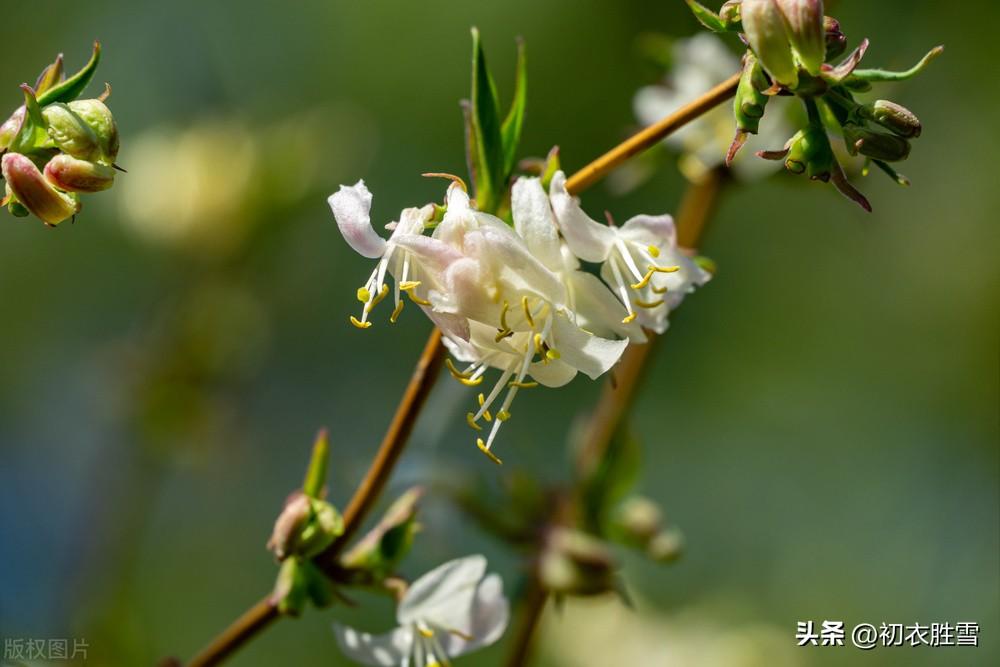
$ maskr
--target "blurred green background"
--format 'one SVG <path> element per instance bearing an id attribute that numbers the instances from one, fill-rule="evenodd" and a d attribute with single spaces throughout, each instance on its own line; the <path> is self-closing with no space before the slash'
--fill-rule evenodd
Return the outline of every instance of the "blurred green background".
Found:
<path id="1" fill-rule="evenodd" d="M 112 192 L 90 197 L 75 225 L 52 230 L 2 214 L 0 221 L 0 537 L 0 637 L 80 637 L 89 641 L 89 665 L 150 665 L 166 654 L 186 658 L 269 587 L 276 569 L 263 545 L 283 497 L 299 482 L 314 430 L 329 425 L 334 440 L 331 497 L 345 501 L 372 454 L 430 326 L 412 310 L 397 324 L 359 332 L 346 322 L 369 264 L 341 241 L 324 198 L 339 185 L 364 177 L 375 195 L 374 219 L 389 221 L 403 207 L 441 198 L 443 184 L 419 177 L 424 171 L 465 172 L 459 99 L 468 93 L 469 26 L 480 25 L 502 97 L 511 91 L 515 35 L 529 45 L 529 99 L 523 154 L 542 155 L 556 143 L 570 172 L 620 140 L 634 125 L 631 96 L 654 77 L 635 55 L 635 37 L 650 29 L 680 37 L 698 30 L 682 3 L 629 0 L 526 2 L 134 2 L 82 3 L 5 3 L 1 101 L 12 109 L 20 102 L 17 87 L 63 50 L 72 69 L 84 62 L 94 37 L 106 48 L 98 79 L 112 82 L 126 173 Z M 948 49 L 921 79 L 894 88 L 891 96 L 919 113 L 926 129 L 904 171 L 915 184 L 908 191 L 874 175 L 862 185 L 876 209 L 870 217 L 827 188 L 784 175 L 728 191 L 703 248 L 721 266 L 715 281 L 684 305 L 650 372 L 633 420 L 645 449 L 642 489 L 662 503 L 688 540 L 684 559 L 669 568 L 626 557 L 626 576 L 640 603 L 633 617 L 612 602 L 575 603 L 544 620 L 538 665 L 585 665 L 575 646 L 591 636 L 590 664 L 617 664 L 627 648 L 642 665 L 988 665 L 1000 660 L 1000 500 L 998 496 L 998 314 L 996 140 L 995 40 L 986 32 L 992 4 L 845 0 L 835 9 L 849 38 L 870 37 L 869 65 L 907 66 L 938 42 Z M 521 402 L 500 443 L 508 466 L 554 480 L 566 476 L 565 432 L 574 415 L 592 404 L 599 384 L 581 380 Z M 451 382 L 441 382 L 389 489 L 393 494 L 437 471 L 497 476 L 493 464 L 477 453 L 461 417 L 473 396 Z M 880 623 L 979 622 L 980 648 L 794 649 L 795 622 L 808 619 Z M 344 665 L 328 627 L 335 617 L 377 631 L 393 622 L 387 604 L 357 612 L 339 608 L 279 624 L 231 661 L 241 665 Z M 483 550 L 513 589 L 519 563 L 442 501 L 430 499 L 408 576 L 448 558 Z M 598 186 L 583 198 L 592 214 L 610 208 L 618 218 L 676 208 L 684 182 L 669 164 L 638 190 L 621 198 Z M 500 664 L 502 645 L 460 664 Z"/>

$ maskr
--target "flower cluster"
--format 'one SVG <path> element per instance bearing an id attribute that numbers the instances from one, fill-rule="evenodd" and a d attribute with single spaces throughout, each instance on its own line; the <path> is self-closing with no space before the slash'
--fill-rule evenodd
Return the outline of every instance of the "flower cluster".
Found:
<path id="1" fill-rule="evenodd" d="M 404 209 L 398 220 L 386 226 L 393 231 L 387 241 L 376 233 L 370 221 L 371 194 L 362 182 L 342 188 L 328 199 L 341 232 L 354 251 L 379 262 L 357 294 L 363 310 L 350 320 L 357 328 L 370 328 L 373 309 L 392 292 L 394 306 L 389 319 L 394 323 L 405 305 L 404 296 L 418 305 L 442 332 L 445 344 L 459 367 L 450 358 L 446 362 L 453 376 L 467 386 L 480 386 L 488 369 L 498 369 L 501 375 L 488 393 L 479 393 L 477 410 L 467 413 L 467 423 L 478 432 L 489 422 L 489 433 L 477 439 L 478 448 L 499 464 L 492 448 L 501 424 L 510 418 L 511 403 L 519 391 L 537 386 L 562 387 L 580 373 L 596 380 L 616 363 L 630 342 L 645 342 L 644 328 L 660 333 L 666 330 L 668 315 L 688 293 L 711 277 L 678 247 L 672 217 L 636 215 L 620 227 L 591 220 L 568 190 L 563 172 L 554 173 L 547 193 L 540 178 L 522 177 L 514 182 L 511 192 L 512 225 L 477 209 L 459 178 L 448 188 L 445 205 Z"/>
<path id="2" fill-rule="evenodd" d="M 849 154 L 861 154 L 901 185 L 909 182 L 889 164 L 907 159 L 911 140 L 919 136 L 922 128 L 915 114 L 898 104 L 884 99 L 860 104 L 855 95 L 870 91 L 874 83 L 906 80 L 918 74 L 944 47 L 935 47 L 912 69 L 901 72 L 858 68 L 870 42 L 865 39 L 837 65 L 829 62 L 845 53 L 848 42 L 837 20 L 824 14 L 823 0 L 728 0 L 716 14 L 694 0 L 686 0 L 699 20 L 716 32 L 738 32 L 749 47 L 743 59 L 742 73 L 734 103 L 737 131 L 726 158 L 731 162 L 750 134 L 756 134 L 770 98 L 778 95 L 795 96 L 802 100 L 807 112 L 807 124 L 789 139 L 781 150 L 757 152 L 761 158 L 783 161 L 786 170 L 835 185 L 839 191 L 870 212 L 871 206 L 865 197 L 849 183 L 831 147 L 828 131 L 841 136 Z"/>
<path id="3" fill-rule="evenodd" d="M 105 102 L 110 93 L 110 86 L 98 98 L 77 100 L 92 78 L 100 58 L 100 45 L 95 43 L 92 57 L 85 67 L 69 78 L 64 77 L 62 55 L 42 71 L 34 87 L 21 85 L 25 101 L 0 127 L 0 149 L 3 153 L 2 172 L 7 187 L 2 202 L 15 217 L 33 215 L 50 227 L 76 216 L 81 207 L 79 195 L 108 189 L 113 185 L 116 168 L 115 161 L 119 148 L 118 132 L 115 121 Z"/>

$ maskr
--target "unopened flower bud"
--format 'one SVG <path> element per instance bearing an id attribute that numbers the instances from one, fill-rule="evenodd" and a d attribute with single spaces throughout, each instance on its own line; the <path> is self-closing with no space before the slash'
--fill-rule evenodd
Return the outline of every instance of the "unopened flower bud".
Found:
<path id="1" fill-rule="evenodd" d="M 849 151 L 853 154 L 859 153 L 871 158 L 888 162 L 895 162 L 905 160 L 909 155 L 911 147 L 910 142 L 906 139 L 897 135 L 873 131 L 857 125 L 846 125 L 844 129 L 844 137 Z"/>
<path id="2" fill-rule="evenodd" d="M 54 185 L 64 191 L 87 193 L 96 192 L 108 189 L 114 184 L 115 171 L 112 167 L 94 162 L 78 159 L 66 154 L 59 154 L 50 160 L 46 165 L 44 171 L 45 177 Z"/>
<path id="3" fill-rule="evenodd" d="M 824 26 L 824 10 L 822 0 L 775 0 L 785 20 L 789 41 L 801 66 L 813 76 L 818 76 L 826 55 L 826 40 Z"/>
<path id="4" fill-rule="evenodd" d="M 645 545 L 658 534 L 661 529 L 663 521 L 663 515 L 659 506 L 650 499 L 641 496 L 631 498 L 621 505 L 618 511 L 616 519 L 619 526 L 630 543 L 641 545 Z"/>
<path id="5" fill-rule="evenodd" d="M 794 59 L 784 16 L 775 0 L 744 0 L 741 9 L 741 16 L 744 30 L 751 47 L 766 71 L 780 84 L 794 88 L 798 82 L 798 70 Z"/>
<path id="6" fill-rule="evenodd" d="M 829 16 L 824 16 L 824 27 L 826 50 L 826 59 L 833 59 L 843 54 L 847 48 L 847 38 L 841 30 L 839 21 Z"/>
<path id="7" fill-rule="evenodd" d="M 0 127 L 0 151 L 6 150 L 10 145 L 15 136 L 21 127 L 25 113 L 25 108 L 22 104 Z"/>
<path id="8" fill-rule="evenodd" d="M 594 595 L 606 592 L 614 589 L 614 571 L 617 565 L 607 544 L 598 539 L 579 531 L 563 528 L 556 528 L 550 535 L 539 563 L 539 575 L 542 582 L 547 589 L 555 593 L 579 595 Z"/>
<path id="9" fill-rule="evenodd" d="M 96 136 L 99 142 L 99 147 L 104 158 L 109 162 L 113 162 L 117 157 L 119 149 L 119 136 L 117 126 L 111 111 L 101 99 L 88 99 L 69 102 L 68 106 L 76 114 L 84 120 Z"/>
<path id="10" fill-rule="evenodd" d="M 796 174 L 805 173 L 809 178 L 824 181 L 829 181 L 835 163 L 835 159 L 827 135 L 821 126 L 811 125 L 796 134 L 791 140 L 785 162 L 786 169 Z"/>
<path id="11" fill-rule="evenodd" d="M 667 529 L 653 536 L 648 543 L 646 551 L 647 555 L 653 560 L 660 563 L 665 563 L 672 562 L 678 559 L 682 553 L 684 544 L 683 536 L 678 529 Z"/>
<path id="12" fill-rule="evenodd" d="M 280 561 L 292 555 L 299 555 L 305 558 L 310 558 L 325 549 L 343 530 L 342 518 L 329 503 L 311 498 L 300 492 L 290 498 L 276 521 L 267 546 Z"/>
<path id="13" fill-rule="evenodd" d="M 909 139 L 919 137 L 922 131 L 922 124 L 913 112 L 899 104 L 886 100 L 877 100 L 872 104 L 861 108 L 861 115 L 890 130 L 898 136 Z"/>
<path id="14" fill-rule="evenodd" d="M 83 159 L 90 159 L 98 157 L 99 147 L 99 142 L 95 133 L 84 119 L 65 104 L 58 103 L 47 106 L 41 111 L 46 123 L 49 136 L 59 149 L 72 156 Z"/>
<path id="15" fill-rule="evenodd" d="M 719 16 L 722 21 L 729 26 L 733 26 L 741 22 L 741 10 L 742 0 L 729 0 L 722 5 L 719 11 Z"/>
<path id="16" fill-rule="evenodd" d="M 745 58 L 741 76 L 734 102 L 734 112 L 738 130 L 754 134 L 758 133 L 760 120 L 764 115 L 766 105 L 770 97 L 761 92 L 769 87 L 765 76 L 758 60 L 752 53 L 748 53 Z"/>
<path id="17" fill-rule="evenodd" d="M 58 191 L 47 180 L 35 164 L 26 156 L 16 153 L 6 153 L 2 159 L 2 172 L 12 195 L 24 208 L 47 224 L 56 225 L 76 214 L 79 209 L 78 203 L 73 196 Z"/>

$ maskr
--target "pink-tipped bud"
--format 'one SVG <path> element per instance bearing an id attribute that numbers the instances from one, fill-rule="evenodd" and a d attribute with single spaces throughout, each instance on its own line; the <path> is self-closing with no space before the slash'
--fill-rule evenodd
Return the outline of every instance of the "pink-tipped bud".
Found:
<path id="1" fill-rule="evenodd" d="M 71 217 L 77 213 L 79 206 L 74 197 L 58 191 L 47 180 L 35 164 L 26 156 L 15 153 L 6 153 L 2 159 L 2 173 L 14 197 L 31 213 L 49 225 L 56 225 Z"/>
<path id="2" fill-rule="evenodd" d="M 115 171 L 112 167 L 89 161 L 78 159 L 66 154 L 61 154 L 52 158 L 45 166 L 44 173 L 49 182 L 64 191 L 87 193 L 96 192 L 108 189 L 114 184 Z"/>
<path id="3" fill-rule="evenodd" d="M 822 0 L 775 0 L 784 18 L 790 44 L 800 65 L 813 76 L 818 76 L 826 55 L 826 33 L 824 27 L 824 9 Z"/>
<path id="4" fill-rule="evenodd" d="M 794 88 L 798 82 L 798 70 L 792 50 L 784 16 L 776 0 L 743 0 L 741 11 L 743 28 L 750 45 L 761 64 L 771 77 L 780 84 Z"/>
<path id="5" fill-rule="evenodd" d="M 25 108 L 23 105 L 17 108 L 12 115 L 0 126 L 0 151 L 7 149 L 20 129 L 25 115 Z"/>

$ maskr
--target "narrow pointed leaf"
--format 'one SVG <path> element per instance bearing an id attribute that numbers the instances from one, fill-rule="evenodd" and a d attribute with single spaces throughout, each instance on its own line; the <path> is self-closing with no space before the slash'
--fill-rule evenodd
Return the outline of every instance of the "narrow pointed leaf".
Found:
<path id="1" fill-rule="evenodd" d="M 37 93 L 41 94 L 59 83 L 63 78 L 63 55 L 59 54 L 53 63 L 49 65 L 42 71 L 37 80 L 34 88 Z"/>
<path id="2" fill-rule="evenodd" d="M 58 84 L 48 89 L 38 96 L 38 104 L 43 107 L 55 102 L 62 102 L 66 103 L 74 100 L 80 96 L 92 79 L 100 60 L 101 52 L 100 42 L 95 42 L 90 60 L 80 71 Z"/>
<path id="3" fill-rule="evenodd" d="M 311 458 L 303 485 L 303 493 L 312 498 L 321 498 L 327 475 L 329 452 L 329 441 L 326 429 L 322 429 L 317 435 L 314 444 Z"/>
<path id="4" fill-rule="evenodd" d="M 721 20 L 720 16 L 695 0 L 685 0 L 697 20 L 705 27 L 715 32 L 723 32 L 727 31 L 727 25 Z"/>
<path id="5" fill-rule="evenodd" d="M 513 171 L 516 161 L 517 151 L 521 136 L 526 104 L 527 85 L 526 52 L 523 40 L 518 40 L 518 53 L 514 97 L 509 111 L 502 125 L 501 130 L 504 156 L 502 180 L 506 180 Z"/>
<path id="6" fill-rule="evenodd" d="M 501 199 L 501 186 L 503 167 L 503 147 L 499 107 L 496 88 L 488 69 L 478 29 L 472 28 L 473 47 L 472 99 L 471 110 L 472 128 L 475 141 L 475 197 L 481 210 L 492 212 L 498 207 Z"/>
<path id="7" fill-rule="evenodd" d="M 944 46 L 937 46 L 927 53 L 918 63 L 908 70 L 902 71 L 891 71 L 879 69 L 855 69 L 851 78 L 866 82 L 880 82 L 903 81 L 911 78 L 921 73 L 927 66 L 931 62 L 944 51 Z"/>

